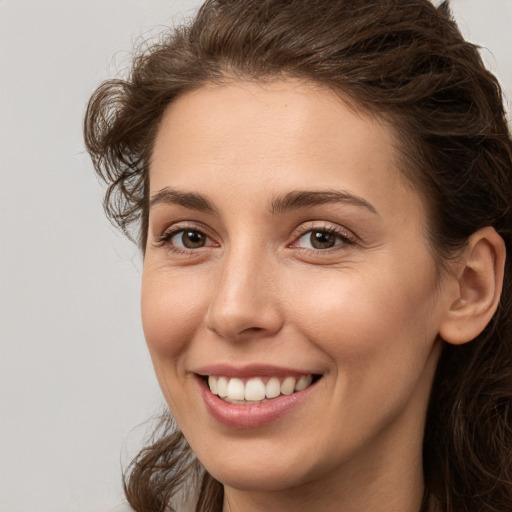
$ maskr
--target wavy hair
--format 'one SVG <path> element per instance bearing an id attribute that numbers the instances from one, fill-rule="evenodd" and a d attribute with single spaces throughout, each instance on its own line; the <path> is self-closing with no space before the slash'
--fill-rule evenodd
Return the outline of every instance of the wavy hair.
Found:
<path id="1" fill-rule="evenodd" d="M 243 79 L 258 81 L 292 77 L 320 83 L 349 98 L 355 107 L 386 120 L 399 134 L 402 172 L 425 197 L 429 212 L 429 241 L 440 264 L 464 245 L 471 234 L 485 226 L 493 226 L 504 240 L 509 256 L 512 252 L 512 144 L 505 115 L 501 90 L 496 78 L 485 69 L 476 46 L 464 41 L 444 2 L 438 9 L 427 0 L 207 0 L 193 21 L 162 35 L 161 41 L 135 55 L 129 78 L 104 82 L 91 97 L 85 117 L 85 141 L 98 175 L 108 184 L 104 205 L 109 218 L 144 249 L 147 235 L 148 203 L 148 169 L 155 135 L 166 107 L 181 95 L 209 83 Z M 424 438 L 425 511 L 460 512 L 502 512 L 512 509 L 512 266 L 510 257 L 506 263 L 504 286 L 499 309 L 483 333 L 467 345 L 444 347 L 433 385 Z M 190 485 L 197 496 L 196 512 L 219 512 L 222 508 L 223 490 L 194 457 L 183 436 L 167 416 L 152 442 L 135 458 L 125 476 L 125 490 L 128 501 L 136 512 L 172 512 L 172 500 Z"/>

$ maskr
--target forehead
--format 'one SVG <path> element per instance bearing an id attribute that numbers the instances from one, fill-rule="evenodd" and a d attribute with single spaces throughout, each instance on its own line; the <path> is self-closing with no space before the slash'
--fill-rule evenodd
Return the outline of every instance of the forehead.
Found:
<path id="1" fill-rule="evenodd" d="M 205 150 L 213 150 L 226 147 L 232 139 L 253 146 L 262 143 L 261 149 L 268 154 L 275 150 L 298 149 L 304 140 L 316 140 L 316 146 L 307 148 L 312 152 L 317 148 L 320 152 L 330 143 L 341 146 L 342 141 L 339 137 L 346 137 L 347 130 L 353 133 L 352 143 L 357 140 L 362 144 L 383 142 L 378 146 L 394 146 L 396 141 L 394 130 L 377 116 L 371 116 L 354 106 L 353 102 L 344 101 L 341 95 L 319 84 L 292 79 L 269 82 L 258 82 L 230 81 L 224 84 L 209 84 L 178 97 L 166 110 L 157 135 L 156 146 L 184 140 L 188 142 L 200 139 Z M 221 134 L 231 134 L 231 139 L 218 140 Z M 296 147 L 290 147 L 290 143 L 295 143 Z"/>
<path id="2" fill-rule="evenodd" d="M 392 128 L 377 117 L 366 114 L 349 105 L 338 95 L 326 88 L 305 82 L 288 80 L 267 83 L 235 82 L 219 85 L 208 85 L 180 97 L 167 109 L 157 134 L 150 169 L 150 196 L 167 185 L 188 190 L 192 187 L 207 196 L 219 192 L 218 185 L 225 184 L 240 188 L 239 193 L 247 199 L 256 197 L 254 186 L 258 183 L 266 195 L 286 193 L 290 190 L 341 188 L 367 197 L 370 202 L 388 201 L 399 192 L 412 194 L 414 202 L 418 203 L 418 196 L 413 193 L 399 169 L 396 134 Z"/>

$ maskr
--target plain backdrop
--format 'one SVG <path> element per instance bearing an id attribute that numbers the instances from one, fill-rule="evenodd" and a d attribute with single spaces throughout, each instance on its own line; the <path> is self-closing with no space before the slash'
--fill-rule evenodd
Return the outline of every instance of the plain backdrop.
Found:
<path id="1" fill-rule="evenodd" d="M 162 403 L 144 343 L 139 314 L 139 286 L 142 260 L 137 248 L 117 234 L 104 217 L 101 205 L 103 189 L 96 179 L 82 143 L 81 128 L 86 101 L 93 89 L 103 80 L 126 69 L 133 44 L 186 17 L 192 16 L 200 2 L 187 0 L 0 0 L 0 433 L 0 512 L 124 512 L 120 469 L 136 452 L 149 428 L 143 423 L 160 409 Z M 512 0 L 454 0 L 452 5 L 462 31 L 473 41 L 484 46 L 483 55 L 490 68 L 497 73 L 512 99 Z"/>

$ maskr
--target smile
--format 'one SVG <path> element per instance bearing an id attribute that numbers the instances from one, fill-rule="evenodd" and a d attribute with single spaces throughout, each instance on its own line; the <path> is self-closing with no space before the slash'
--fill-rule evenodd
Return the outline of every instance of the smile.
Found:
<path id="1" fill-rule="evenodd" d="M 234 404 L 245 404 L 249 405 L 265 402 L 283 395 L 288 396 L 308 388 L 313 382 L 314 378 L 312 374 L 296 377 L 292 376 L 280 377 L 275 376 L 269 377 L 253 377 L 248 379 L 232 378 L 224 376 L 208 376 L 208 384 L 211 392 L 226 402 Z"/>
<path id="2" fill-rule="evenodd" d="M 269 365 L 251 364 L 240 367 L 223 364 L 212 364 L 194 369 L 193 374 L 206 409 L 215 421 L 230 428 L 241 429 L 259 428 L 270 424 L 284 417 L 288 417 L 305 402 L 311 403 L 308 397 L 317 392 L 319 381 L 323 381 L 324 374 L 301 369 L 299 370 Z"/>

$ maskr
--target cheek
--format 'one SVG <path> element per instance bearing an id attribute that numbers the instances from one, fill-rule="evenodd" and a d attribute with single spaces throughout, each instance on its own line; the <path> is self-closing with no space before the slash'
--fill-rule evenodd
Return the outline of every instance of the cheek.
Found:
<path id="1" fill-rule="evenodd" d="M 329 381 L 333 383 L 329 416 L 325 420 L 346 437 L 357 439 L 368 431 L 361 428 L 361 421 L 375 432 L 396 419 L 409 403 L 414 403 L 416 418 L 421 418 L 429 392 L 436 356 L 432 357 L 436 337 L 435 282 L 427 271 L 423 277 L 416 272 L 416 280 L 404 276 L 396 279 L 397 273 L 390 272 L 394 279 L 387 278 L 381 265 L 379 275 L 369 272 L 362 275 L 333 275 L 328 281 L 310 286 L 310 293 L 301 296 L 297 302 L 294 313 L 296 324 L 301 326 L 302 334 L 330 359 Z"/>
<path id="2" fill-rule="evenodd" d="M 187 345 L 202 322 L 207 301 L 205 299 L 203 287 L 193 285 L 187 278 L 191 276 L 181 277 L 148 272 L 143 275 L 141 298 L 141 308 L 143 328 L 148 347 L 154 362 L 159 358 L 176 359 L 186 349 Z"/>
<path id="3" fill-rule="evenodd" d="M 410 364 L 409 359 L 417 358 L 419 363 L 426 357 L 437 333 L 435 304 L 436 290 L 434 275 L 429 264 L 425 263 L 424 268 L 409 272 L 405 268 L 397 269 L 392 266 L 376 265 L 377 271 L 370 269 L 366 272 L 335 271 L 328 276 L 302 283 L 301 289 L 307 289 L 309 293 L 295 294 L 294 315 L 306 336 L 322 349 L 339 366 L 355 363 L 354 368 L 366 373 L 373 360 L 377 366 L 399 360 L 406 365 Z"/>
<path id="4" fill-rule="evenodd" d="M 181 390 L 186 380 L 185 362 L 188 349 L 203 321 L 204 287 L 192 286 L 190 280 L 161 272 L 145 272 L 143 276 L 141 295 L 141 311 L 144 334 L 159 385 L 176 422 L 181 426 L 189 417 L 193 421 L 197 412 L 186 398 L 186 394 L 175 390 Z"/>

